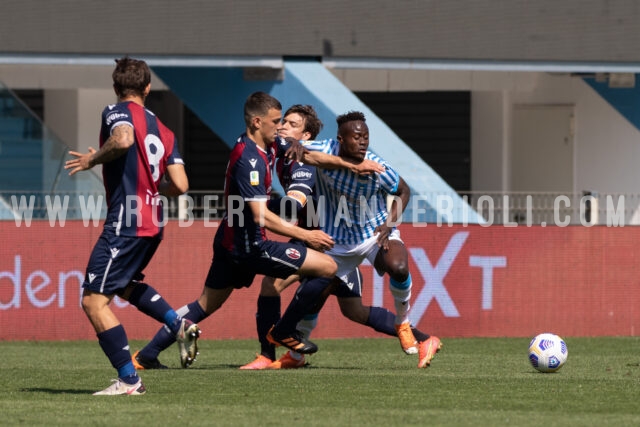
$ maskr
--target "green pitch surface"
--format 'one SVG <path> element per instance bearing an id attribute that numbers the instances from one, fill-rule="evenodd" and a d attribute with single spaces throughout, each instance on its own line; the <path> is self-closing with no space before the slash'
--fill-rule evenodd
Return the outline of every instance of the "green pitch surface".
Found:
<path id="1" fill-rule="evenodd" d="M 568 362 L 559 372 L 552 374 L 537 373 L 529 364 L 527 357 L 528 339 L 443 339 L 444 347 L 428 369 L 418 370 L 416 356 L 404 356 L 395 339 L 318 340 L 320 351 L 309 359 L 310 365 L 303 369 L 283 371 L 239 371 L 238 366 L 252 360 L 258 344 L 254 341 L 201 341 L 201 356 L 191 369 L 180 369 L 175 345 L 160 356 L 161 360 L 170 366 L 169 370 L 140 372 L 148 391 L 144 396 L 91 396 L 92 392 L 107 387 L 115 374 L 96 342 L 0 342 L 0 425 L 43 425 L 166 426 L 230 425 L 275 426 L 357 425 L 404 426 L 633 426 L 640 426 L 640 338 L 570 338 L 566 340 L 569 350 Z M 139 349 L 141 342 L 132 342 L 132 349 Z"/>

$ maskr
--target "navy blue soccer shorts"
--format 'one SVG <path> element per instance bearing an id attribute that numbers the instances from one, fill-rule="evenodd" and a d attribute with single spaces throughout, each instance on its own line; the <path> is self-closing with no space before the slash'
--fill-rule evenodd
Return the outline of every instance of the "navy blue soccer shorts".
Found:
<path id="1" fill-rule="evenodd" d="M 161 241 L 160 236 L 150 237 L 140 237 L 118 236 L 111 230 L 103 230 L 91 254 L 86 271 L 85 279 L 82 286 L 92 291 L 107 295 L 112 295 L 123 289 L 132 281 L 140 281 L 144 279 L 143 271 L 155 253 Z"/>
<path id="2" fill-rule="evenodd" d="M 286 278 L 293 274 L 297 273 L 303 264 L 307 253 L 307 248 L 303 245 L 288 242 L 284 243 L 267 240 L 254 243 L 250 253 L 245 256 L 233 256 L 221 245 L 214 245 L 214 256 L 204 286 L 214 289 L 223 289 L 231 287 L 238 289 L 250 286 L 257 274 L 279 278 Z"/>
<path id="3" fill-rule="evenodd" d="M 362 275 L 358 267 L 346 275 L 339 278 L 340 280 L 339 284 L 335 288 L 332 292 L 332 294 L 339 298 L 360 297 L 362 296 Z"/>

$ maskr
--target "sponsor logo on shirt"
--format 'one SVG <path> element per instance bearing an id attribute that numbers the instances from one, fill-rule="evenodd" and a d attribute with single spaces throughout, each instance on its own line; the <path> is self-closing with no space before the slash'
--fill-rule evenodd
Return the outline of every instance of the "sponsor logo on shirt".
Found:
<path id="1" fill-rule="evenodd" d="M 311 179 L 313 175 L 310 171 L 304 170 L 297 170 L 291 175 L 292 179 L 303 180 L 307 180 Z"/>
<path id="2" fill-rule="evenodd" d="M 111 124 L 119 119 L 123 118 L 127 118 L 128 116 L 127 114 L 118 112 L 114 112 L 114 113 L 109 114 L 106 119 L 106 123 L 107 125 L 111 125 Z"/>

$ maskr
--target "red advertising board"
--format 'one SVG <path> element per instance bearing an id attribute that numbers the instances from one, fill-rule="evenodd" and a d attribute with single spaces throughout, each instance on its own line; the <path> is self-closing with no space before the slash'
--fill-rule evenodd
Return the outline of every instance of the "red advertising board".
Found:
<path id="1" fill-rule="evenodd" d="M 413 281 L 411 320 L 422 330 L 442 337 L 501 336 L 528 337 L 544 331 L 552 331 L 563 336 L 634 336 L 640 325 L 640 293 L 635 269 L 640 260 L 640 227 L 568 227 L 438 226 L 431 224 L 421 228 L 406 224 L 401 226 L 402 237 L 408 247 Z M 60 340 L 93 339 L 95 335 L 80 306 L 80 288 L 87 260 L 102 227 L 85 227 L 82 221 L 67 221 L 64 226 L 51 227 L 48 221 L 34 222 L 28 227 L 6 221 L 0 223 L 2 242 L 0 258 L 0 340 Z M 184 227 L 177 222 L 169 222 L 164 241 L 146 271 L 146 281 L 158 289 L 175 308 L 195 300 L 200 295 L 212 255 L 212 239 L 216 229 L 203 222 Z M 219 311 L 201 323 L 204 339 L 255 338 L 255 313 L 260 277 L 252 287 L 236 291 Z M 334 299 L 330 299 L 320 315 L 318 328 L 314 332 L 314 338 L 364 337 L 381 335 L 371 329 L 351 322 L 342 316 Z M 117 298 L 111 306 L 125 327 L 130 339 L 149 339 L 160 325 Z M 362 266 L 365 284 L 363 299 L 364 305 L 381 305 L 393 311 L 393 302 L 388 287 L 388 279 L 377 276 L 370 265 Z M 294 291 L 292 287 L 283 293 L 283 305 L 287 303 Z"/>

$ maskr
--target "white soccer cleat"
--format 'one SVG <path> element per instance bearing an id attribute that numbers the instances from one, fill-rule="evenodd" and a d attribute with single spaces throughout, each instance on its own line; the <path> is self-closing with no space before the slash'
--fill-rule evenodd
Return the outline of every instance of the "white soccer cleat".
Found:
<path id="1" fill-rule="evenodd" d="M 146 389 L 141 380 L 136 383 L 132 385 L 128 384 L 124 382 L 120 379 L 113 379 L 111 385 L 105 389 L 97 392 L 93 393 L 94 396 L 101 395 L 141 395 L 146 393 Z"/>
<path id="2" fill-rule="evenodd" d="M 200 353 L 198 351 L 197 340 L 201 333 L 201 331 L 198 325 L 187 319 L 183 319 L 178 333 L 176 337 L 179 347 L 181 364 L 183 368 L 187 368 L 196 360 L 196 356 Z"/>

